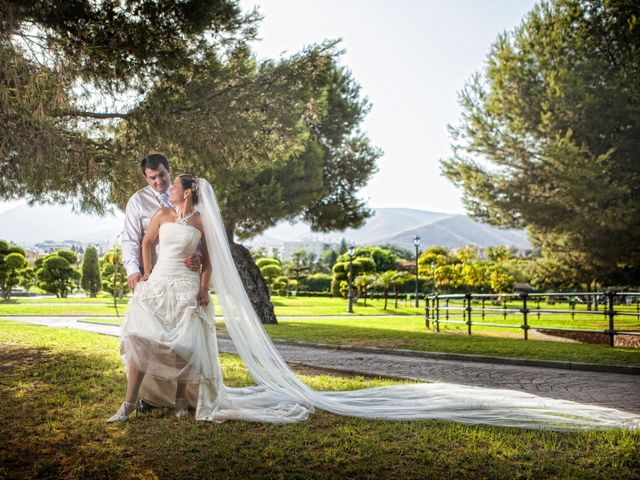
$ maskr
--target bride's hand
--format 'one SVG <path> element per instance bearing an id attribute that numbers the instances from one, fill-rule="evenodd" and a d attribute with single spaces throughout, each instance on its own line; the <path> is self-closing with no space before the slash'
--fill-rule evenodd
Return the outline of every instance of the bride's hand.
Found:
<path id="1" fill-rule="evenodd" d="M 145 273 L 140 279 L 140 281 L 147 281 L 150 275 L 149 273 Z"/>
<path id="2" fill-rule="evenodd" d="M 205 306 L 207 306 L 210 301 L 210 294 L 208 288 L 205 287 L 201 287 L 199 291 L 197 299 L 198 301 L 198 305 Z"/>

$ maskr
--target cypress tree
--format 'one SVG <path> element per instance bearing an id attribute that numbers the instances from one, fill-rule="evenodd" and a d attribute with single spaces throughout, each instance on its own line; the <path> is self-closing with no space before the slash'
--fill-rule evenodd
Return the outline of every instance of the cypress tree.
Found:
<path id="1" fill-rule="evenodd" d="M 82 276 L 81 287 L 92 297 L 96 297 L 102 286 L 97 251 L 94 246 L 88 246 L 85 252 L 82 267 Z"/>

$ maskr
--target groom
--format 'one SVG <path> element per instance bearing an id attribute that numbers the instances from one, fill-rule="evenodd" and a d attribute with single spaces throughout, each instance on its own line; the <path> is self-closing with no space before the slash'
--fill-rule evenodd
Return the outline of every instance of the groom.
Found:
<path id="1" fill-rule="evenodd" d="M 122 240 L 123 260 L 129 288 L 133 290 L 141 278 L 143 269 L 141 253 L 141 246 L 143 237 L 155 212 L 161 207 L 173 207 L 168 201 L 169 191 L 171 184 L 170 174 L 171 170 L 167 158 L 161 153 L 155 152 L 144 156 L 140 162 L 141 171 L 148 185 L 134 193 L 127 202 L 125 213 L 125 222 Z M 195 254 L 185 258 L 185 265 L 193 271 L 199 271 L 201 262 L 199 255 Z M 158 251 L 158 241 L 153 247 L 152 264 L 156 263 Z"/>
<path id="2" fill-rule="evenodd" d="M 161 207 L 172 207 L 168 200 L 171 183 L 170 175 L 171 171 L 167 158 L 163 154 L 155 152 L 144 156 L 140 162 L 141 171 L 148 185 L 134 193 L 127 202 L 125 213 L 125 220 L 122 241 L 123 260 L 127 275 L 128 286 L 133 291 L 140 280 L 144 269 L 142 264 L 141 247 L 143 237 L 155 212 Z M 191 271 L 200 271 L 201 257 L 197 253 L 185 258 L 184 263 Z M 153 408 L 153 399 L 142 399 L 138 411 L 143 412 Z M 155 264 L 158 254 L 158 242 L 156 241 L 152 254 L 152 263 Z M 144 396 L 144 387 L 140 393 Z M 147 383 L 155 381 L 150 378 Z"/>

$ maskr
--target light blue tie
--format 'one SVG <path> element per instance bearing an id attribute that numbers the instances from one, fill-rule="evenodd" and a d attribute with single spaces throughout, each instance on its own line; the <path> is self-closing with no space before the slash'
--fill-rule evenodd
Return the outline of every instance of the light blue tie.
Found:
<path id="1" fill-rule="evenodd" d="M 167 192 L 163 192 L 161 196 L 163 206 L 166 207 L 171 207 L 171 205 L 168 200 L 169 195 Z"/>

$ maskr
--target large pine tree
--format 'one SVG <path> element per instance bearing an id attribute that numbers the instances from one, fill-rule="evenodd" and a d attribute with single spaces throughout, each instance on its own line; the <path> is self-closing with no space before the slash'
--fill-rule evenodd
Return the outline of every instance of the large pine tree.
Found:
<path id="1" fill-rule="evenodd" d="M 534 241 L 542 246 L 546 257 L 569 266 L 578 273 L 583 282 L 588 282 L 618 268 L 634 269 L 640 265 L 640 114 L 640 10 L 635 0 L 550 0 L 538 4 L 513 32 L 500 35 L 492 47 L 485 70 L 472 78 L 461 95 L 462 121 L 453 129 L 454 157 L 442 163 L 444 174 L 463 189 L 466 208 L 474 217 L 497 225 L 528 228 Z"/>

